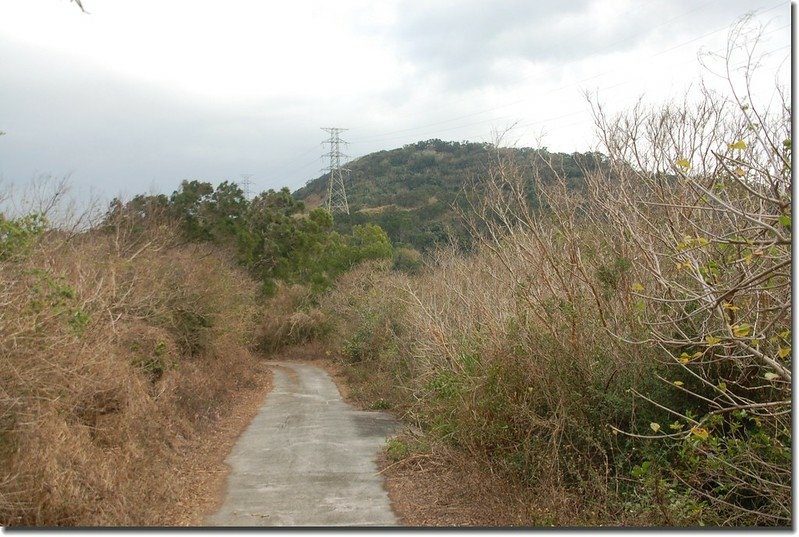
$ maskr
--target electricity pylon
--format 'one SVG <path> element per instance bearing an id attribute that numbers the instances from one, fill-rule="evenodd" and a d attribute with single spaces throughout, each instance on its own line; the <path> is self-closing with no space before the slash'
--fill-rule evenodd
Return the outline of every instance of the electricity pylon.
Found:
<path id="1" fill-rule="evenodd" d="M 242 179 L 241 183 L 241 187 L 245 196 L 247 200 L 250 200 L 252 196 L 251 188 L 254 184 L 249 180 L 254 174 L 241 174 Z"/>
<path id="2" fill-rule="evenodd" d="M 330 134 L 330 138 L 322 143 L 329 144 L 329 152 L 322 156 L 329 156 L 329 165 L 327 169 L 329 174 L 329 178 L 327 198 L 325 203 L 327 208 L 332 215 L 335 212 L 343 212 L 349 215 L 349 210 L 342 171 L 350 172 L 349 170 L 341 167 L 341 158 L 346 156 L 340 150 L 340 145 L 344 142 L 340 138 L 340 133 L 348 129 L 336 128 L 321 128 Z"/>

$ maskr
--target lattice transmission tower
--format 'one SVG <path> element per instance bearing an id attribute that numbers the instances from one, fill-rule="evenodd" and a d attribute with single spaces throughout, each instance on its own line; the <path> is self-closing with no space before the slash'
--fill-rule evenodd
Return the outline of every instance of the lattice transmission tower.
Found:
<path id="1" fill-rule="evenodd" d="M 253 182 L 250 180 L 253 174 L 239 174 L 242 178 L 240 185 L 245 196 L 248 201 L 252 198 L 252 190 Z"/>
<path id="2" fill-rule="evenodd" d="M 321 128 L 330 134 L 330 138 L 322 143 L 329 144 L 329 151 L 323 155 L 329 157 L 329 164 L 327 171 L 329 174 L 329 179 L 327 197 L 325 204 L 332 215 L 335 212 L 343 212 L 349 215 L 349 210 L 345 188 L 343 173 L 351 170 L 341 167 L 341 159 L 348 157 L 339 150 L 342 144 L 347 144 L 340 137 L 340 133 L 348 129 L 338 128 Z"/>

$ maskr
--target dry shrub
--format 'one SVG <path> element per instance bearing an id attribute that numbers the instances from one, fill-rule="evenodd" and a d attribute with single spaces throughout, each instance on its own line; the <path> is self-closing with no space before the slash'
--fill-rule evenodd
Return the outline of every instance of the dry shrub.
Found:
<path id="1" fill-rule="evenodd" d="M 390 265 L 383 261 L 365 263 L 342 275 L 337 279 L 333 287 L 321 300 L 320 307 L 329 320 L 329 331 L 325 333 L 325 342 L 329 350 L 339 362 L 346 365 L 343 372 L 353 384 L 350 393 L 354 400 L 364 406 L 376 408 L 394 407 L 398 410 L 408 410 L 411 384 L 416 375 L 410 368 L 414 365 L 410 350 L 415 341 L 413 335 L 405 333 L 407 317 L 407 291 L 408 277 L 402 273 L 390 270 Z"/>
<path id="2" fill-rule="evenodd" d="M 352 376 L 399 398 L 408 415 L 431 432 L 539 492 L 577 500 L 563 503 L 555 519 L 572 521 L 575 509 L 618 525 L 788 525 L 791 521 L 791 248 L 792 244 L 790 104 L 785 99 L 764 110 L 750 100 L 751 62 L 728 99 L 703 89 L 694 99 L 650 109 L 640 105 L 614 119 L 595 107 L 596 121 L 607 153 L 584 165 L 582 184 L 559 175 L 548 161 L 538 160 L 522 171 L 500 148 L 465 218 L 479 248 L 467 257 L 451 250 L 437 252 L 423 272 L 407 280 L 385 274 L 351 273 L 331 295 L 327 307 L 339 324 L 332 341 L 362 374 Z M 748 48 L 733 40 L 730 53 L 742 46 L 750 63 L 754 57 Z"/>
<path id="3" fill-rule="evenodd" d="M 122 225 L 71 234 L 53 231 L 46 232 L 27 254 L 0 263 L 0 358 L 5 374 L 0 387 L 0 525 L 169 525 L 162 515 L 177 493 L 173 471 L 181 441 L 201 431 L 226 408 L 237 388 L 249 384 L 257 366 L 248 350 L 257 310 L 254 300 L 257 285 L 210 247 L 176 244 L 174 228 L 163 222 L 135 231 Z"/>
<path id="4" fill-rule="evenodd" d="M 312 292 L 306 287 L 298 284 L 290 285 L 279 284 L 275 295 L 267 300 L 264 306 L 257 334 L 257 344 L 260 351 L 267 353 L 272 353 L 286 346 L 306 343 L 323 334 L 326 329 L 326 316 L 317 308 L 313 307 Z"/>
<path id="5" fill-rule="evenodd" d="M 487 195 L 474 205 L 472 227 L 479 249 L 468 257 L 451 250 L 441 250 L 428 260 L 427 269 L 413 277 L 393 273 L 356 270 L 340 279 L 324 306 L 337 325 L 331 343 L 356 370 L 351 375 L 372 400 L 387 399 L 413 421 L 504 473 L 535 489 L 583 499 L 583 505 L 608 518 L 611 479 L 616 473 L 618 452 L 614 450 L 615 436 L 607 426 L 628 427 L 631 419 L 625 390 L 647 382 L 653 366 L 646 349 L 625 350 L 607 329 L 627 334 L 635 330 L 625 284 L 632 271 L 613 235 L 596 229 L 577 237 L 575 214 L 579 205 L 563 183 L 538 184 L 539 193 L 549 205 L 571 210 L 572 227 L 563 229 L 553 217 L 530 212 L 522 173 L 500 155 L 484 185 Z M 565 511 L 551 515 L 559 520 L 572 520 L 573 505 L 562 502 Z"/>

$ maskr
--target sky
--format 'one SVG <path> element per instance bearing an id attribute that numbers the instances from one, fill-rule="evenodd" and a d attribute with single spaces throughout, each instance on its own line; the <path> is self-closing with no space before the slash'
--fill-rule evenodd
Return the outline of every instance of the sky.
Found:
<path id="1" fill-rule="evenodd" d="M 704 75 L 708 84 L 721 87 L 722 81 L 700 65 L 699 54 L 724 51 L 730 27 L 745 14 L 754 11 L 753 22 L 764 27 L 760 51 L 767 53 L 762 68 L 763 93 L 768 94 L 777 75 L 790 84 L 791 4 L 784 0 L 417 0 L 280 0 L 82 0 L 85 13 L 69 0 L 0 0 L 0 132 L 0 187 L 22 187 L 44 176 L 68 177 L 74 195 L 129 198 L 138 193 L 172 193 L 183 179 L 250 181 L 252 193 L 288 185 L 294 191 L 326 168 L 323 126 L 343 128 L 344 151 L 352 158 L 426 139 L 490 142 L 507 130 L 502 143 L 568 152 L 598 149 L 585 92 L 591 93 L 611 111 L 630 108 L 640 97 L 653 105 L 681 95 Z"/>

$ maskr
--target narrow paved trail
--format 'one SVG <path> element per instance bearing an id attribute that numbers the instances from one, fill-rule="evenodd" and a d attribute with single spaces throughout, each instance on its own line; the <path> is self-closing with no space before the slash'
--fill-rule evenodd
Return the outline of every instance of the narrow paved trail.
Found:
<path id="1" fill-rule="evenodd" d="M 399 423 L 386 413 L 358 411 L 343 401 L 335 384 L 328 374 L 320 367 L 299 362 L 273 362 L 274 386 L 260 411 L 239 439 L 226 461 L 231 467 L 224 499 L 220 509 L 207 519 L 207 524 L 222 526 L 389 526 L 397 523 L 375 461 L 376 455 L 388 436 L 399 429 Z"/>

